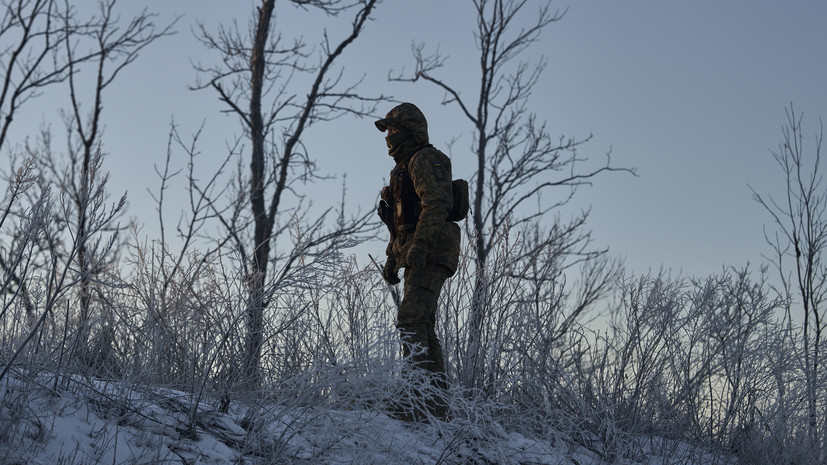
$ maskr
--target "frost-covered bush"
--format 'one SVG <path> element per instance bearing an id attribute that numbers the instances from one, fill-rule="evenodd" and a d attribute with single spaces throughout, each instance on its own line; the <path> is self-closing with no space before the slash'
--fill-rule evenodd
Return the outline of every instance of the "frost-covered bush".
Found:
<path id="1" fill-rule="evenodd" d="M 450 421 L 443 424 L 447 451 L 491 447 L 514 431 L 551 444 L 573 444 L 603 461 L 636 460 L 652 455 L 687 458 L 697 452 L 686 444 L 702 445 L 706 460 L 728 462 L 734 453 L 748 463 L 816 463 L 824 452 L 824 424 L 816 425 L 816 449 L 804 405 L 805 387 L 796 322 L 778 311 L 788 304 L 772 295 L 761 273 L 731 269 L 699 281 L 661 275 L 623 279 L 616 264 L 598 257 L 574 266 L 561 259 L 558 251 L 540 249 L 527 256 L 519 235 L 505 236 L 495 245 L 485 271 L 475 269 L 472 249 L 464 250 L 459 273 L 446 283 L 439 304 L 438 332 L 443 344 L 449 380 Z M 307 428 L 317 428 L 322 410 L 383 416 L 402 404 L 416 403 L 431 383 L 405 372 L 395 326 L 396 306 L 393 295 L 372 263 L 362 263 L 342 248 L 303 258 L 268 283 L 260 384 L 250 384 L 241 374 L 248 292 L 239 259 L 221 248 L 206 254 L 132 236 L 127 247 L 115 250 L 102 226 L 88 239 L 101 264 L 87 280 L 95 294 L 86 319 L 76 313 L 82 279 L 71 259 L 72 249 L 51 249 L 34 239 L 53 234 L 45 217 L 50 197 L 40 196 L 26 208 L 20 195 L 7 198 L 7 211 L 29 211 L 30 215 L 10 215 L 0 227 L 11 240 L 4 243 L 0 353 L 4 374 L 37 374 L 38 387 L 81 393 L 97 379 L 107 379 L 128 387 L 171 388 L 186 395 L 186 410 L 176 413 L 183 425 L 196 425 L 204 411 L 226 412 L 244 405 L 240 423 L 248 436 L 236 445 L 253 455 L 283 456 Z M 7 447 L 32 434 L 20 394 L 5 398 L 1 409 L 13 422 L 1 426 L 0 439 Z M 471 306 L 478 305 L 483 317 L 477 341 L 468 339 Z M 275 421 L 293 426 L 265 432 Z M 104 203 L 98 203 L 101 220 L 106 218 Z M 352 428 L 351 414 L 339 425 Z M 818 407 L 823 414 L 827 400 L 822 397 Z M 107 253 L 118 260 L 102 260 Z"/>

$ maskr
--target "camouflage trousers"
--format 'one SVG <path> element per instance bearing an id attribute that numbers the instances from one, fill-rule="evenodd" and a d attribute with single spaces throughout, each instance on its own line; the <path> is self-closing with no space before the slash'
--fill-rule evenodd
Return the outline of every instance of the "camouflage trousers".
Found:
<path id="1" fill-rule="evenodd" d="M 403 355 L 411 361 L 412 368 L 424 370 L 431 376 L 431 383 L 437 392 L 444 393 L 447 387 L 442 348 L 435 331 L 437 305 L 440 292 L 444 283 L 451 274 L 450 268 L 440 265 L 428 264 L 421 270 L 406 268 L 405 275 L 404 295 L 398 310 L 397 325 L 403 344 Z M 425 399 L 431 414 L 438 417 L 444 417 L 447 408 L 441 394 L 436 398 Z"/>

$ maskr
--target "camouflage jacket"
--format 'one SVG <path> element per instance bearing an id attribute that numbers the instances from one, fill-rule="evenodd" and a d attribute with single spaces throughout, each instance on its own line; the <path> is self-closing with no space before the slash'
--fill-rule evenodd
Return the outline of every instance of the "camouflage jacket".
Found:
<path id="1" fill-rule="evenodd" d="M 390 176 L 390 191 L 396 193 L 394 200 L 393 215 L 396 234 L 392 236 L 386 250 L 387 255 L 396 261 L 397 269 L 407 266 L 406 259 L 409 250 L 415 244 L 427 250 L 427 262 L 446 266 L 453 273 L 457 270 L 461 236 L 460 227 L 455 223 L 447 220 L 453 202 L 451 161 L 445 154 L 427 144 L 409 156 L 398 160 Z M 419 199 L 418 218 L 413 225 L 405 226 L 402 209 L 409 206 L 403 206 L 398 194 L 403 189 L 399 184 L 405 181 L 406 172 Z"/>

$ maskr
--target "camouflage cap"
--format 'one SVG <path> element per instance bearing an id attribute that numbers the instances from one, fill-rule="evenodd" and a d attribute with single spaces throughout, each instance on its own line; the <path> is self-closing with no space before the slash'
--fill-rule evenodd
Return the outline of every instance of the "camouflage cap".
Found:
<path id="1" fill-rule="evenodd" d="M 393 126 L 400 130 L 404 130 L 410 132 L 414 139 L 419 142 L 428 143 L 428 137 L 427 122 L 423 113 L 414 104 L 405 102 L 395 107 L 388 112 L 385 118 L 375 121 L 376 127 L 383 132 L 387 130 L 388 126 Z"/>

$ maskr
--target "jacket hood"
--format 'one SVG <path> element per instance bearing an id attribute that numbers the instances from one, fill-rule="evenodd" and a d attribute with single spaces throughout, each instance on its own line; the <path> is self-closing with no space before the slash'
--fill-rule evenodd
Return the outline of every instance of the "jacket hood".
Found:
<path id="1" fill-rule="evenodd" d="M 427 144 L 429 141 L 427 125 L 427 121 L 423 113 L 412 103 L 405 102 L 395 107 L 388 112 L 385 118 L 375 121 L 376 128 L 383 132 L 387 130 L 388 126 L 393 126 L 402 131 L 408 132 L 416 144 Z"/>

